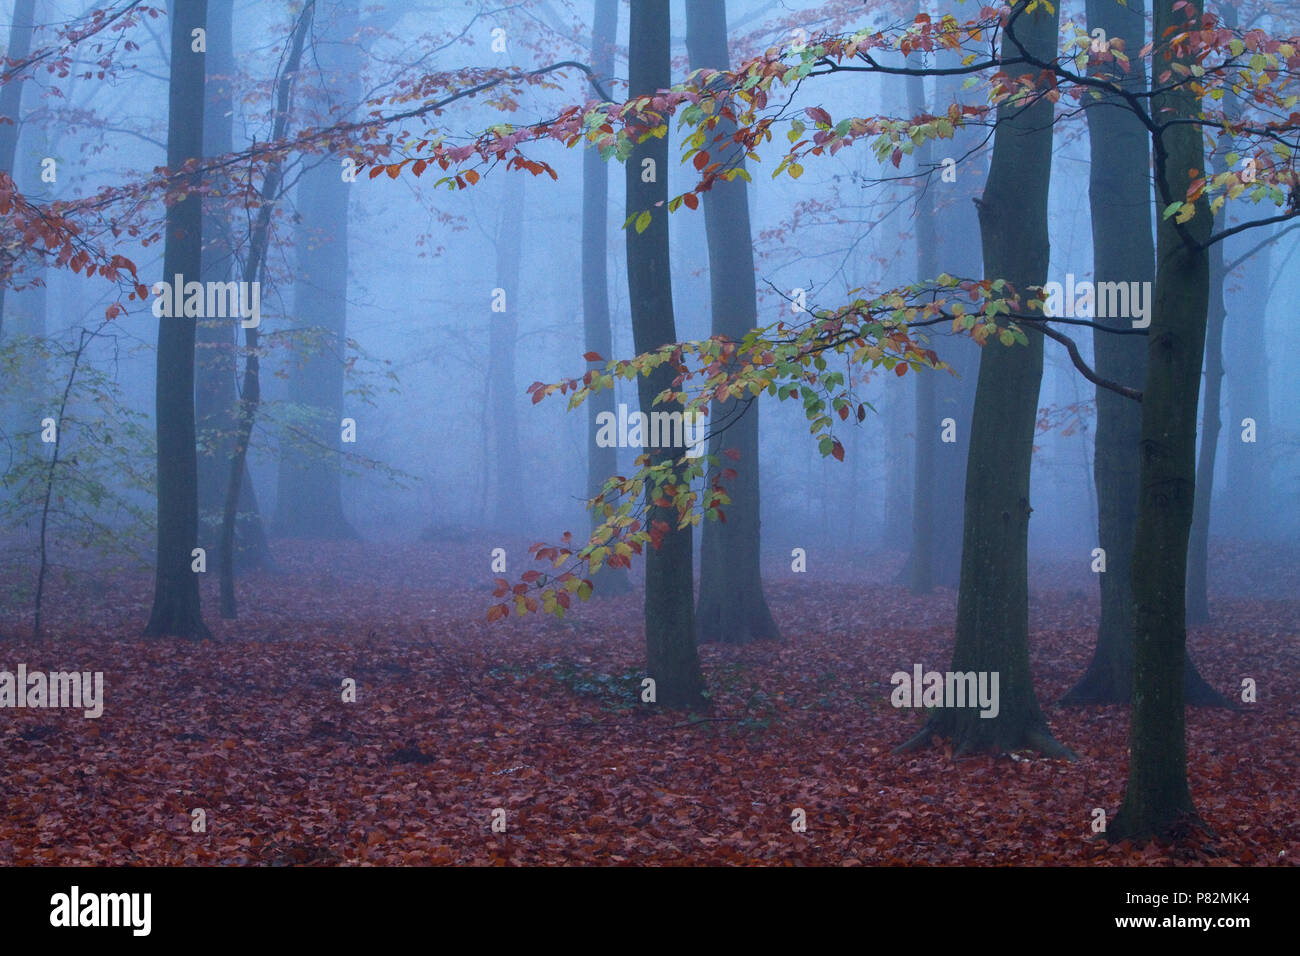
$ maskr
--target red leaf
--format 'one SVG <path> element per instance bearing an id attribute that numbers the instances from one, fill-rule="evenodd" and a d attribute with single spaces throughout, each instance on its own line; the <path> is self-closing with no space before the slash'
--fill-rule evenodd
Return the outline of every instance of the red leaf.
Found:
<path id="1" fill-rule="evenodd" d="M 830 115 L 823 109 L 819 107 L 809 107 L 805 109 L 805 113 L 816 122 L 830 126 L 832 124 Z"/>

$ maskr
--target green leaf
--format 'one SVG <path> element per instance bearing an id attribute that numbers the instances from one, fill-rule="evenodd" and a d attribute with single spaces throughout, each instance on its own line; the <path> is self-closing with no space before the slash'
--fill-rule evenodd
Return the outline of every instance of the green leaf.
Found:
<path id="1" fill-rule="evenodd" d="M 652 221 L 652 216 L 649 210 L 644 210 L 637 216 L 635 224 L 635 229 L 638 234 L 642 234 Z"/>

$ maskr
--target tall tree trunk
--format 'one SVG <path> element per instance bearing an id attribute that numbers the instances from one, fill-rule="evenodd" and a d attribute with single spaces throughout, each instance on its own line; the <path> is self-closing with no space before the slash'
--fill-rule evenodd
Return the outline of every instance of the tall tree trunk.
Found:
<path id="1" fill-rule="evenodd" d="M 231 453 L 223 506 L 220 543 L 220 605 L 223 618 L 232 619 L 237 616 L 237 602 L 234 583 L 237 513 L 247 469 L 247 456 L 261 396 L 258 325 L 245 329 L 247 349 L 243 382 L 234 425 L 236 432 Z M 251 230 L 247 256 L 243 268 L 243 281 L 249 284 L 263 280 L 272 216 L 280 195 L 283 172 L 283 159 L 277 158 L 267 168 L 260 194 L 260 204 Z M 316 0 L 308 0 L 297 21 L 290 42 L 290 48 L 274 92 L 275 109 L 270 140 L 277 142 L 283 140 L 287 131 L 291 92 L 300 64 L 307 33 L 313 23 Z"/>
<path id="2" fill-rule="evenodd" d="M 977 345 L 966 337 L 940 338 L 934 342 L 935 353 L 958 374 L 928 376 L 935 380 L 937 421 L 931 424 L 930 438 L 935 442 L 933 494 L 927 506 L 931 512 L 932 584 L 955 589 L 959 586 L 964 512 L 964 490 L 980 352 Z M 969 240 L 980 228 L 975 200 L 987 173 L 987 165 L 976 158 L 961 159 L 977 148 L 985 135 L 982 129 L 959 128 L 949 146 L 956 182 L 944 182 L 941 174 L 931 186 L 936 190 L 936 242 L 938 246 L 936 268 L 953 276 L 974 277 L 982 274 L 983 262 L 979 244 Z M 962 91 L 962 77 L 937 77 L 936 111 L 971 97 Z M 951 419 L 955 429 L 954 442 L 944 442 L 941 427 L 944 419 Z M 942 65 L 955 66 L 961 59 L 957 53 L 939 53 L 936 60 Z"/>
<path id="3" fill-rule="evenodd" d="M 297 185 L 298 220 L 295 241 L 298 256 L 294 300 L 297 323 L 313 330 L 310 355 L 291 369 L 287 392 L 288 401 L 307 407 L 314 417 L 307 437 L 316 449 L 305 454 L 291 452 L 281 457 L 274 529 L 283 536 L 325 539 L 350 539 L 358 536 L 345 517 L 342 503 L 341 430 L 344 413 L 349 228 L 348 213 L 351 185 L 342 178 L 337 158 L 323 161 L 303 173 Z M 327 122 L 347 121 L 361 96 L 359 75 L 361 52 L 356 44 L 357 12 L 354 0 L 339 4 L 340 15 L 313 39 L 315 58 L 322 72 L 318 104 L 340 101 L 348 105 L 346 114 L 332 114 Z M 364 434 L 363 423 L 358 423 L 358 434 Z"/>
<path id="4" fill-rule="evenodd" d="M 201 547 L 216 550 L 230 461 L 234 453 L 237 318 L 201 318 L 196 330 L 196 423 L 199 442 L 198 475 Z M 206 35 L 205 74 L 204 152 L 208 159 L 233 152 L 233 90 L 236 67 L 233 52 L 232 4 L 219 4 L 211 11 Z M 234 241 L 223 203 L 232 191 L 230 180 L 222 175 L 220 195 L 205 197 L 203 221 L 204 246 L 201 279 L 205 282 L 226 282 L 233 276 Z M 236 566 L 244 570 L 269 564 L 270 552 L 253 486 L 245 466 L 239 504 L 240 517 L 236 535 Z"/>
<path id="5" fill-rule="evenodd" d="M 912 548 L 909 561 L 909 589 L 916 594 L 928 593 L 934 585 L 935 533 L 933 503 L 937 497 L 938 488 L 935 464 L 943 438 L 938 415 L 936 373 L 915 376 L 915 450 L 912 505 Z M 920 176 L 915 211 L 915 239 L 918 281 L 933 280 L 938 274 L 938 258 L 935 199 L 936 184 L 927 174 L 933 165 L 934 141 L 926 139 L 914 153 L 914 167 Z M 907 77 L 908 111 L 914 118 L 926 110 L 924 79 L 918 75 Z M 920 56 L 911 55 L 912 66 L 919 65 Z"/>
<path id="6" fill-rule="evenodd" d="M 1224 356 L 1230 417 L 1226 445 L 1226 486 L 1224 518 L 1238 536 L 1250 539 L 1268 537 L 1272 503 L 1270 473 L 1272 460 L 1269 450 L 1272 437 L 1265 320 L 1272 277 L 1270 266 L 1271 245 L 1260 249 L 1233 271 L 1231 307 L 1234 333 L 1226 339 Z M 1225 253 L 1232 261 L 1248 252 L 1269 233 L 1261 228 L 1228 241 Z M 1242 441 L 1243 420 L 1254 421 L 1256 441 Z"/>
<path id="7" fill-rule="evenodd" d="M 1125 704 L 1132 698 L 1134 602 L 1132 586 L 1134 534 L 1137 519 L 1142 405 L 1107 389 L 1098 388 L 1094 467 L 1097 492 L 1098 544 L 1105 551 L 1106 571 L 1100 574 L 1101 608 L 1094 654 L 1084 674 L 1061 701 L 1067 704 Z M 1145 126 L 1128 110 L 1120 96 L 1104 96 L 1086 111 L 1090 143 L 1090 198 L 1095 282 L 1151 282 L 1155 275 L 1155 248 L 1151 221 L 1150 144 Z M 1095 330 L 1093 334 L 1095 369 L 1106 380 L 1137 386 L 1147 375 L 1147 341 L 1138 336 Z M 1088 31 L 1102 29 L 1109 38 L 1123 38 L 1127 51 L 1140 50 L 1145 42 L 1146 0 L 1088 0 Z M 1131 58 L 1127 73 L 1113 63 L 1093 65 L 1093 74 L 1104 73 L 1132 92 L 1143 92 L 1148 81 L 1143 58 Z M 1205 683 L 1189 659 L 1185 687 L 1189 703 L 1220 705 L 1224 699 Z M 1131 329 L 1130 317 L 1107 317 L 1094 320 L 1113 329 Z"/>
<path id="8" fill-rule="evenodd" d="M 1190 535 L 1187 575 L 1187 620 L 1189 624 L 1203 624 L 1210 620 L 1208 596 L 1208 552 L 1215 471 L 1221 424 L 1222 385 L 1224 376 L 1223 353 L 1223 332 L 1226 315 L 1225 284 L 1227 280 L 1224 243 L 1220 242 L 1210 250 L 1209 269 L 1210 295 L 1205 346 L 1203 419 L 1192 526 Z M 1225 134 L 1219 136 L 1211 157 L 1212 172 L 1219 174 L 1228 171 L 1227 156 L 1232 147 L 1232 138 Z M 1234 30 L 1238 24 L 1238 12 L 1232 4 L 1219 2 L 1218 7 L 1225 26 Z M 1225 115 L 1234 119 L 1240 117 L 1240 102 L 1229 89 L 1223 99 Z M 1227 203 L 1214 216 L 1214 231 L 1218 232 L 1227 221 Z"/>
<path id="9" fill-rule="evenodd" d="M 961 577 L 952 671 L 996 672 L 999 676 L 999 708 L 996 717 L 982 717 L 977 707 L 941 708 L 903 749 L 923 744 L 933 734 L 953 740 L 955 753 L 1031 748 L 1055 757 L 1071 753 L 1053 738 L 1034 692 L 1028 652 L 1028 588 L 1027 551 L 1031 460 L 1043 363 L 1043 336 L 1027 327 L 1028 346 L 1003 347 L 994 337 L 982 350 L 967 470 Z M 1051 167 L 1053 105 L 1043 96 L 1026 106 L 1000 105 L 990 174 L 978 208 L 986 277 L 1007 279 L 1028 301 L 1027 288 L 1045 284 L 1049 257 L 1047 204 Z M 1059 5 L 1026 13 L 1023 1 L 1015 6 L 1015 34 L 1030 52 L 1046 61 L 1056 57 Z M 1009 79 L 1038 72 L 1025 66 L 1011 66 Z M 1016 56 L 1011 40 L 1003 39 L 1003 56 Z"/>
<path id="10" fill-rule="evenodd" d="M 1209 251 L 1209 300 L 1204 365 L 1204 383 L 1203 413 L 1192 525 L 1190 533 L 1187 572 L 1187 623 L 1204 624 L 1211 619 L 1208 597 L 1208 553 L 1211 511 L 1218 444 L 1222 423 L 1221 414 L 1222 386 L 1224 374 L 1222 347 L 1226 314 L 1225 295 L 1225 251 L 1223 242 L 1218 242 Z M 1221 210 L 1214 218 L 1216 229 L 1227 220 Z M 1223 172 L 1221 159 L 1214 166 L 1214 173 Z"/>
<path id="11" fill-rule="evenodd" d="M 1138 494 L 1138 449 L 1141 426 L 1141 405 L 1108 389 L 1098 388 L 1094 467 L 1098 499 L 1098 543 L 1105 553 L 1105 572 L 1100 574 L 1101 603 L 1095 651 L 1086 673 L 1063 699 L 1067 704 L 1124 703 L 1131 697 L 1133 640 L 1132 558 Z M 1086 112 L 1090 142 L 1090 196 L 1095 282 L 1150 282 L 1155 275 L 1155 251 L 1151 220 L 1150 145 L 1146 129 L 1117 96 L 1105 96 Z M 1108 38 L 1122 38 L 1131 58 L 1127 74 L 1113 63 L 1094 66 L 1092 73 L 1118 74 L 1120 84 L 1131 91 L 1145 91 L 1147 79 L 1144 59 L 1131 55 L 1145 44 L 1145 1 L 1087 0 L 1088 31 L 1103 30 Z M 1136 387 L 1146 376 L 1146 342 L 1141 336 L 1113 334 L 1097 329 L 1092 333 L 1096 372 L 1106 379 Z M 1096 318 L 1097 323 L 1131 330 L 1131 317 Z"/>
<path id="12" fill-rule="evenodd" d="M 202 618 L 197 574 L 191 568 L 198 537 L 198 500 L 194 397 L 195 319 L 178 315 L 160 318 L 157 353 L 156 398 L 158 514 L 156 571 L 154 603 L 145 634 L 207 637 L 209 632 Z M 191 30 L 206 27 L 207 0 L 176 0 L 172 20 L 167 167 L 179 171 L 188 160 L 201 158 L 203 149 L 204 56 L 191 50 Z M 177 281 L 176 277 L 199 277 L 201 268 L 201 200 L 196 181 L 184 199 L 167 208 L 163 276 L 168 283 Z"/>
<path id="13" fill-rule="evenodd" d="M 522 256 L 522 213 L 525 182 L 522 173 L 505 176 L 499 223 L 496 235 L 496 284 L 505 296 L 505 312 L 489 312 L 489 403 L 492 414 L 492 438 L 494 447 L 492 477 L 493 495 L 493 521 L 496 528 L 522 529 L 528 526 L 526 499 L 520 492 L 518 465 L 520 454 L 515 367 L 520 315 L 523 309 L 520 288 Z"/>
<path id="14" fill-rule="evenodd" d="M 50 366 L 39 349 L 24 348 L 11 369 L 12 380 L 3 384 L 13 400 L 0 409 L 0 423 L 15 445 L 9 453 L 22 459 L 48 451 L 35 426 L 47 413 Z M 21 86 L 21 81 L 15 81 L 0 90 L 0 98 L 10 97 L 0 112 L 14 122 L 0 124 L 0 138 L 17 131 L 20 141 L 13 145 L 13 163 L 2 167 L 10 172 L 16 187 L 26 195 L 48 201 L 56 198 L 58 186 L 42 182 L 42 160 L 52 154 L 49 121 L 33 109 L 23 110 L 21 100 L 10 93 L 10 86 Z M 5 283 L 0 279 L 0 309 L 7 309 L 3 324 L 9 339 L 26 338 L 40 339 L 45 336 L 48 299 L 46 281 L 48 268 L 43 258 L 35 256 L 23 274 L 24 289 L 5 295 Z M 18 50 L 25 42 L 30 49 L 30 35 L 36 17 L 43 14 L 42 10 L 25 11 L 22 7 L 32 5 L 20 3 L 15 13 L 9 47 Z M 26 40 L 13 34 L 24 30 L 29 34 Z M 0 258 L 0 274 L 8 266 Z"/>
<path id="15" fill-rule="evenodd" d="M 971 420 L 977 377 L 977 346 L 966 338 L 935 336 L 929 345 L 955 373 L 916 376 L 915 441 L 911 550 L 906 566 L 909 588 L 921 594 L 936 586 L 956 588 L 959 582 L 964 498 L 959 491 L 964 488 Z M 936 160 L 953 159 L 951 174 L 941 165 L 921 182 L 916 216 L 917 279 L 932 279 L 942 272 L 970 278 L 982 273 L 980 249 L 968 239 L 980 228 L 974 200 L 986 172 L 975 159 L 961 159 L 978 147 L 983 131 L 961 128 L 950 141 L 943 141 L 945 156 L 939 156 L 932 140 L 917 148 L 917 172 L 930 171 Z M 945 112 L 949 104 L 962 101 L 961 77 L 938 77 L 935 81 L 934 112 Z M 922 77 L 908 77 L 908 111 L 915 115 L 927 110 Z M 934 59 L 937 66 L 957 66 L 961 57 L 942 52 Z"/>
<path id="16" fill-rule="evenodd" d="M 760 567 L 759 405 L 734 398 L 713 403 L 709 417 L 714 429 L 730 426 L 710 439 L 709 453 L 721 457 L 725 449 L 735 449 L 739 457 L 727 464 L 737 475 L 723 484 L 731 501 L 725 508 L 725 521 L 706 521 L 702 528 L 700 588 L 696 619 L 698 641 L 740 644 L 781 638 L 763 592 Z M 743 179 L 717 183 L 703 198 L 709 261 L 712 333 L 738 342 L 757 325 L 756 281 L 747 192 Z M 730 69 L 725 0 L 700 0 L 687 5 L 687 43 L 692 69 Z M 721 118 L 707 147 L 715 160 L 731 159 L 736 123 Z"/>
<path id="17" fill-rule="evenodd" d="M 1135 643 L 1129 772 L 1123 805 L 1106 833 L 1114 840 L 1174 833 L 1182 822 L 1196 816 L 1187 781 L 1184 701 L 1186 564 L 1196 482 L 1196 432 L 1199 390 L 1209 302 L 1209 254 L 1202 246 L 1209 237 L 1213 220 L 1204 195 L 1194 205 L 1194 216 L 1180 227 L 1174 218 L 1160 217 L 1157 228 L 1157 268 L 1149 338 L 1148 371 L 1142 405 L 1140 492 L 1134 554 Z M 1201 128 L 1186 121 L 1200 114 L 1196 94 L 1185 87 L 1153 97 L 1152 114 L 1161 123 L 1184 121 L 1184 125 L 1167 126 L 1153 137 L 1158 204 L 1184 200 L 1191 178 L 1206 167 Z M 1189 22 L 1182 2 L 1154 0 L 1154 38 L 1166 38 Z M 1167 40 L 1156 43 L 1156 62 L 1169 63 L 1162 55 Z M 1172 61 L 1190 68 L 1195 57 L 1178 56 Z"/>
<path id="18" fill-rule="evenodd" d="M 647 523 L 652 529 L 656 522 L 668 524 L 659 547 L 647 547 L 644 610 L 648 676 L 655 682 L 657 703 L 671 708 L 703 708 L 706 702 L 695 642 L 691 528 L 677 529 L 676 509 L 655 506 L 647 489 Z M 668 138 L 649 137 L 634 147 L 626 163 L 626 211 L 630 215 L 650 210 L 653 218 L 644 232 L 626 228 L 627 264 L 635 350 L 642 354 L 677 340 L 672 300 L 667 203 Z M 630 97 L 647 96 L 671 86 L 670 7 L 668 0 L 644 0 L 631 6 L 629 70 Z M 638 394 L 642 411 L 649 413 L 657 396 L 672 385 L 676 372 L 665 364 L 648 376 L 638 377 Z M 656 463 L 681 457 L 683 450 L 669 447 L 650 450 L 651 460 Z"/>
<path id="19" fill-rule="evenodd" d="M 21 127 L 21 106 L 24 81 L 21 75 L 0 87 L 0 117 L 7 121 L 0 122 L 0 170 L 16 179 L 14 165 L 18 139 Z M 35 24 L 35 0 L 15 0 L 5 56 L 9 61 L 20 61 L 29 55 Z M 0 281 L 0 339 L 4 336 L 4 310 L 7 281 Z M 0 280 L 7 280 L 12 263 L 4 261 L 9 255 L 0 248 Z"/>
<path id="20" fill-rule="evenodd" d="M 613 352 L 608 282 L 608 166 L 595 149 L 583 149 L 582 243 L 582 285 L 585 351 L 597 353 L 604 360 L 610 360 Z M 586 493 L 588 500 L 599 494 L 605 481 L 618 472 L 616 447 L 600 447 L 597 441 L 598 417 L 603 413 L 616 414 L 615 390 L 609 389 L 591 396 L 587 402 L 588 430 L 587 443 L 588 459 Z M 614 47 L 617 38 L 618 0 L 596 0 L 591 45 L 592 68 L 606 89 L 614 71 Z M 626 569 L 603 566 L 593 580 L 598 596 L 617 596 L 630 592 L 631 588 Z M 593 511 L 590 522 L 593 531 L 603 521 L 603 516 Z M 592 363 L 590 367 L 599 371 L 604 361 Z"/>

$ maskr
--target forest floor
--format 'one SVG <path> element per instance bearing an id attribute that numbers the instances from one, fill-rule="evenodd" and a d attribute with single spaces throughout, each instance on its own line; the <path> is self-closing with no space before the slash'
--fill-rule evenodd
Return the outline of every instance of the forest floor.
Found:
<path id="1" fill-rule="evenodd" d="M 142 638 L 151 596 L 151 576 L 55 579 L 47 599 L 47 638 L 33 643 L 7 574 L 0 581 L 0 669 L 103 671 L 104 715 L 86 720 L 80 710 L 0 710 L 0 864 L 369 864 L 494 863 L 719 864 L 1289 864 L 1300 857 L 1300 565 L 1265 548 L 1216 547 L 1212 575 L 1244 596 L 1214 600 L 1216 621 L 1190 634 L 1190 651 L 1210 684 L 1237 700 L 1244 676 L 1256 680 L 1259 700 L 1236 711 L 1196 709 L 1188 713 L 1191 793 L 1214 834 L 1179 847 L 1112 845 L 1091 833 L 1094 807 L 1113 815 L 1122 800 L 1127 760 L 1127 708 L 1057 706 L 1092 654 L 1097 603 L 1092 576 L 1039 565 L 1031 611 L 1032 657 L 1037 692 L 1057 738 L 1079 754 L 1075 763 L 1018 753 L 954 759 L 943 745 L 900 756 L 890 750 L 918 730 L 924 713 L 890 706 L 892 672 L 948 668 L 956 596 L 948 589 L 920 598 L 888 585 L 900 556 L 845 556 L 829 578 L 773 564 L 766 593 L 786 642 L 739 648 L 704 646 L 701 655 L 714 706 L 709 720 L 653 711 L 638 694 L 644 652 L 638 594 L 580 604 L 564 621 L 538 617 L 488 624 L 491 576 L 482 544 L 450 541 L 419 545 L 275 543 L 278 571 L 241 578 L 242 617 L 223 622 L 216 613 L 215 573 L 202 586 L 212 641 Z M 343 679 L 356 680 L 356 703 L 342 702 Z M 795 807 L 806 811 L 807 832 L 791 830 Z M 506 833 L 491 832 L 497 808 L 505 810 Z M 206 832 L 193 830 L 195 809 L 205 811 Z"/>

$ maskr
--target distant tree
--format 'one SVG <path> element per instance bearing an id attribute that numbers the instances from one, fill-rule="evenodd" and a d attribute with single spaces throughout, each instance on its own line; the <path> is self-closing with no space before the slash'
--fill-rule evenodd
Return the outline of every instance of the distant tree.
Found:
<path id="1" fill-rule="evenodd" d="M 25 83 L 26 72 L 3 76 L 3 83 L 0 87 L 0 171 L 13 175 L 20 128 L 22 96 Z M 4 69 L 23 70 L 22 63 L 29 53 L 35 26 L 35 0 L 15 0 L 5 55 L 6 61 L 20 65 Z M 3 280 L 0 284 L 0 335 L 3 335 L 5 298 L 8 282 Z M 3 260 L 11 254 L 0 245 L 0 276 L 8 280 L 9 264 Z"/>
<path id="2" fill-rule="evenodd" d="M 963 337 L 939 338 L 932 345 L 942 361 L 956 374 L 924 375 L 915 377 L 916 401 L 915 433 L 916 461 L 913 478 L 912 541 L 907 567 L 909 588 L 920 594 L 937 585 L 956 589 L 959 585 L 965 478 L 979 354 L 973 343 Z M 934 279 L 940 272 L 956 276 L 975 276 L 983 272 L 980 245 L 969 240 L 979 229 L 975 200 L 986 169 L 980 153 L 982 130 L 962 127 L 957 129 L 941 160 L 933 142 L 927 139 L 914 153 L 916 170 L 922 174 L 915 211 L 918 279 Z M 964 100 L 961 76 L 936 76 L 933 110 Z M 926 111 L 923 75 L 908 77 L 908 107 L 914 118 Z M 936 67 L 950 68 L 960 63 L 960 56 L 943 50 L 933 54 Z M 945 426 L 950 418 L 952 431 Z"/>
<path id="3" fill-rule="evenodd" d="M 229 463 L 234 451 L 236 391 L 236 348 L 238 321 L 234 318 L 205 317 L 198 322 L 196 337 L 196 422 L 199 445 L 198 467 L 201 545 L 215 550 L 225 500 Z M 236 67 L 233 52 L 233 4 L 218 4 L 210 13 L 206 37 L 205 76 L 204 151 L 208 159 L 233 153 L 234 93 Z M 208 176 L 209 185 L 220 185 L 219 196 L 210 192 L 204 197 L 202 281 L 227 282 L 233 277 L 235 266 L 235 241 L 228 206 L 235 180 L 224 174 Z M 256 494 L 246 469 L 241 482 L 240 519 L 236 535 L 237 565 L 250 568 L 262 566 L 271 560 Z"/>
<path id="4" fill-rule="evenodd" d="M 1139 494 L 1141 404 L 1108 388 L 1096 387 L 1098 416 L 1094 456 L 1094 473 L 1098 494 L 1098 543 L 1105 553 L 1106 573 L 1100 574 L 1101 610 L 1094 653 L 1087 670 L 1062 701 L 1071 704 L 1127 703 L 1131 700 L 1134 614 L 1132 583 L 1134 534 Z M 1115 83 L 1118 92 L 1102 94 L 1085 113 L 1090 130 L 1090 202 L 1096 282 L 1152 282 L 1155 275 L 1155 250 L 1151 219 L 1154 208 L 1150 176 L 1150 137 L 1142 119 L 1126 107 L 1122 92 L 1142 94 L 1148 83 L 1144 59 L 1130 59 L 1127 70 L 1117 70 L 1114 60 L 1095 59 L 1089 74 Z M 1129 317 L 1099 317 L 1093 335 L 1096 374 L 1112 382 L 1143 382 L 1147 365 L 1145 336 L 1134 335 Z M 1101 29 L 1106 37 L 1122 40 L 1126 49 L 1141 49 L 1145 42 L 1146 0 L 1089 0 L 1088 31 Z M 1186 690 L 1189 703 L 1223 705 L 1223 698 L 1205 683 L 1189 659 L 1186 666 Z"/>
<path id="5" fill-rule="evenodd" d="M 315 448 L 307 453 L 291 444 L 283 449 L 278 470 L 278 491 L 273 529 L 278 534 L 293 537 L 346 539 L 358 536 L 344 514 L 342 499 L 341 423 L 344 416 L 349 240 L 349 202 L 353 187 L 342 178 L 338 158 L 312 157 L 298 181 L 296 198 L 297 224 L 294 246 L 297 256 L 294 289 L 294 315 L 298 326 L 307 329 L 305 355 L 290 366 L 287 400 L 299 407 L 305 417 L 296 427 L 304 444 Z M 335 123 L 352 121 L 353 108 L 362 100 L 360 69 L 363 54 L 357 40 L 357 0 L 339 0 L 317 14 L 318 29 L 313 35 L 312 59 L 322 71 L 314 103 L 326 121 Z M 344 104 L 338 113 L 329 111 L 336 104 Z"/>
<path id="6" fill-rule="evenodd" d="M 582 288 L 585 350 L 601 357 L 601 362 L 611 357 L 613 347 L 608 280 L 608 165 L 595 149 L 585 149 L 583 154 L 582 235 Z M 617 472 L 617 450 L 615 446 L 602 447 L 597 441 L 600 415 L 615 415 L 615 394 L 610 390 L 594 396 L 587 409 L 587 465 L 586 498 L 598 496 L 606 479 Z M 595 0 L 591 45 L 592 69 L 598 81 L 607 86 L 613 75 L 619 6 L 617 0 Z M 605 566 L 592 578 L 601 594 L 612 597 L 631 591 L 626 569 Z M 592 530 L 599 526 L 604 516 L 594 510 L 591 515 Z"/>
<path id="7" fill-rule="evenodd" d="M 236 541 L 240 502 L 247 473 L 247 457 L 261 396 L 261 385 L 258 323 L 245 329 L 246 340 L 245 367 L 234 423 L 235 430 L 226 480 L 220 532 L 220 580 L 221 614 L 225 619 L 238 616 L 234 580 Z M 267 165 L 252 226 L 242 277 L 245 283 L 261 282 L 265 275 L 265 265 L 271 234 L 272 217 L 281 194 L 284 175 L 284 158 L 277 157 Z M 273 102 L 272 141 L 282 141 L 287 131 L 293 86 L 299 70 L 308 31 L 314 22 L 316 0 L 308 0 L 299 14 L 282 68 L 274 83 Z"/>
<path id="8" fill-rule="evenodd" d="M 764 595 L 760 567 L 759 405 L 753 398 L 734 397 L 714 404 L 709 415 L 714 431 L 708 451 L 720 458 L 728 448 L 736 454 L 726 465 L 735 476 L 721 482 L 731 502 L 723 507 L 726 520 L 709 522 L 702 527 L 700 587 L 696 618 L 698 641 L 737 644 L 781 638 Z M 755 268 L 746 183 L 740 178 L 716 184 L 703 198 L 708 248 L 712 334 L 738 342 L 758 324 Z M 692 69 L 729 70 L 726 0 L 700 0 L 687 5 L 687 44 Z M 745 166 L 744 152 L 734 142 L 736 121 L 723 117 L 715 130 L 708 152 L 738 169 Z"/>
<path id="9" fill-rule="evenodd" d="M 495 286 L 504 295 L 504 311 L 498 311 L 495 302 L 487 313 L 489 337 L 488 406 L 491 416 L 490 436 L 485 434 L 482 440 L 491 442 L 493 466 L 491 470 L 492 502 L 491 522 L 498 528 L 520 528 L 528 526 L 527 506 L 518 489 L 518 468 L 520 445 L 517 405 L 519 394 L 516 383 L 516 358 L 521 314 L 525 308 L 520 284 L 523 258 L 523 222 L 524 178 L 516 175 L 504 178 L 500 211 L 495 237 Z"/>

